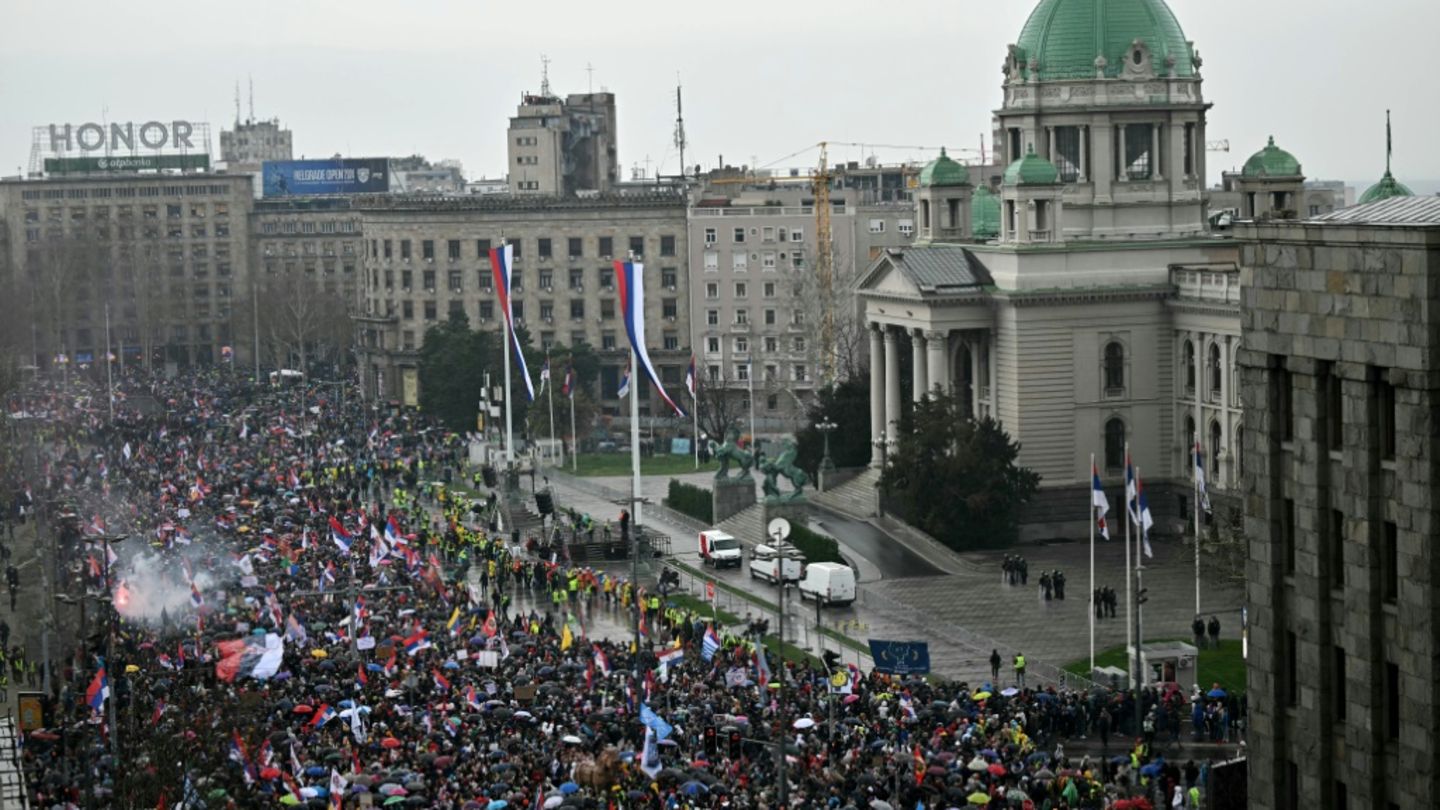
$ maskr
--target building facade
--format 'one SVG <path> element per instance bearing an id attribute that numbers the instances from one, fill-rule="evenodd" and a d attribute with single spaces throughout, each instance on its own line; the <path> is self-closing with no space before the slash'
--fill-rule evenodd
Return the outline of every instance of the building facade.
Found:
<path id="1" fill-rule="evenodd" d="M 173 363 L 179 366 L 217 364 L 228 351 L 241 364 L 249 358 L 248 329 L 234 306 L 251 282 L 248 229 L 252 201 L 249 175 L 197 174 L 121 174 L 0 181 L 0 218 L 6 228 L 11 272 L 5 281 L 24 305 L 15 309 L 33 320 L 31 347 L 37 367 L 48 368 L 59 358 L 78 364 L 102 362 L 106 351 L 106 309 L 108 304 L 112 353 L 125 362 Z"/>
<path id="2" fill-rule="evenodd" d="M 525 94 L 509 124 L 507 135 L 507 166 L 510 193 L 515 194 L 545 196 L 568 195 L 583 191 L 609 193 L 619 181 L 617 121 L 615 95 L 609 92 L 572 94 L 563 99 L 550 93 L 547 80 L 538 95 Z"/>
<path id="3" fill-rule="evenodd" d="M 251 211 L 249 228 L 253 244 L 251 252 L 256 279 L 261 280 L 286 276 L 304 278 L 319 284 L 322 292 L 342 298 L 347 312 L 359 311 L 361 295 L 359 267 L 363 257 L 360 218 L 351 208 L 350 197 L 337 196 L 309 198 L 274 198 L 256 201 Z"/>
<path id="4" fill-rule="evenodd" d="M 357 315 L 360 359 L 366 395 L 398 400 L 410 406 L 419 401 L 418 354 L 427 329 L 456 313 L 463 313 L 473 327 L 499 330 L 502 318 L 493 284 L 488 250 L 507 242 L 514 247 L 512 302 L 516 324 L 525 327 L 537 348 L 586 343 L 601 355 L 600 391 L 591 392 L 605 411 L 618 412 L 617 387 L 630 352 L 615 285 L 614 260 L 635 256 L 645 267 L 648 347 L 667 388 L 681 385 L 690 354 L 690 315 L 685 198 L 680 194 L 657 194 L 592 198 L 516 196 L 439 197 L 383 196 L 355 198 L 352 209 L 360 215 L 362 233 L 361 308 Z M 649 414 L 649 386 L 639 386 L 643 413 Z"/>
<path id="5" fill-rule="evenodd" d="M 1398 197 L 1339 211 L 1307 221 L 1258 221 L 1240 224 L 1243 308 L 1240 386 L 1249 425 L 1243 443 L 1249 564 L 1249 786 L 1251 807 L 1357 809 L 1433 807 L 1440 801 L 1440 770 L 1434 733 L 1440 724 L 1440 558 L 1434 544 L 1440 449 L 1434 414 L 1440 403 L 1440 326 L 1434 314 L 1440 301 L 1440 198 Z"/>

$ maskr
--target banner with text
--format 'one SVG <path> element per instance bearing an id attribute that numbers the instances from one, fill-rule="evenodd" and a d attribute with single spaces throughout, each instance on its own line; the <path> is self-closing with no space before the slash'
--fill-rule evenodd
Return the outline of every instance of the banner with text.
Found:
<path id="1" fill-rule="evenodd" d="M 389 189 L 388 159 L 383 158 L 289 161 L 266 161 L 263 165 L 263 197 L 384 193 Z"/>

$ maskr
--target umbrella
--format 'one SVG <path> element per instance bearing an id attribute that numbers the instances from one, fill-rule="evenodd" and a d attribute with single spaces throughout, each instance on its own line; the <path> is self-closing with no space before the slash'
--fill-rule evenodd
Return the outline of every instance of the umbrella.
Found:
<path id="1" fill-rule="evenodd" d="M 698 781 L 692 780 L 682 784 L 681 789 L 686 795 L 693 796 L 709 792 L 709 787 Z"/>
<path id="2" fill-rule="evenodd" d="M 1010 697 L 1015 695 L 1019 693 L 1018 689 L 1014 687 L 1007 687 L 1006 689 L 1002 690 L 1000 694 L 1006 697 Z"/>
<path id="3" fill-rule="evenodd" d="M 559 786 L 559 790 L 562 794 L 569 795 L 578 792 L 579 788 L 578 784 L 572 781 L 567 781 Z"/>
<path id="4" fill-rule="evenodd" d="M 872 799 L 869 806 L 874 810 L 893 810 L 893 806 L 887 802 L 879 799 Z"/>
<path id="5" fill-rule="evenodd" d="M 1043 768 L 1034 775 L 1034 778 L 1039 781 L 1051 780 L 1055 778 L 1055 774 L 1047 768 Z"/>
<path id="6" fill-rule="evenodd" d="M 1158 776 L 1164 764 L 1162 759 L 1146 764 L 1140 770 L 1143 775 L 1153 777 Z"/>
<path id="7" fill-rule="evenodd" d="M 313 713 L 314 709 L 313 707 L 307 704 L 298 704 L 291 711 L 296 714 L 309 714 Z"/>
<path id="8" fill-rule="evenodd" d="M 975 805 L 987 805 L 990 801 L 990 795 L 977 791 L 967 796 L 967 803 Z"/>
<path id="9" fill-rule="evenodd" d="M 971 697 L 975 700 L 984 700 L 990 698 L 992 693 L 984 690 L 975 692 Z"/>
<path id="10" fill-rule="evenodd" d="M 402 804 L 406 799 L 402 796 L 394 795 L 396 796 L 391 796 L 385 800 L 384 805 Z"/>
<path id="11" fill-rule="evenodd" d="M 299 800 L 295 795 L 287 793 L 279 799 L 279 803 L 283 805 L 290 806 L 299 805 Z"/>
<path id="12" fill-rule="evenodd" d="M 551 795 L 544 800 L 543 806 L 544 810 L 553 810 L 559 806 L 560 806 L 563 801 L 563 796 L 559 795 Z"/>
<path id="13" fill-rule="evenodd" d="M 1004 775 L 1006 771 L 1005 767 L 1002 764 L 994 763 L 988 766 L 988 772 L 993 775 L 998 776 Z"/>
<path id="14" fill-rule="evenodd" d="M 562 738 L 562 742 L 569 744 L 576 745 L 581 744 L 582 740 L 578 736 L 572 735 L 566 735 Z"/>
<path id="15" fill-rule="evenodd" d="M 986 771 L 988 767 L 987 763 L 977 755 L 975 758 L 968 762 L 966 767 L 972 772 L 979 773 Z"/>
<path id="16" fill-rule="evenodd" d="M 381 744 L 384 748 L 393 749 L 400 747 L 402 743 L 397 738 L 391 737 L 387 737 L 381 740 Z"/>
<path id="17" fill-rule="evenodd" d="M 811 718 L 805 716 L 794 721 L 793 726 L 796 729 L 802 730 L 811 728 L 815 726 L 815 721 Z"/>
<path id="18" fill-rule="evenodd" d="M 496 800 L 490 802 L 487 806 L 487 810 L 502 810 L 508 806 L 508 802 L 504 800 Z"/>
<path id="19" fill-rule="evenodd" d="M 1228 696 L 1224 689 L 1216 687 L 1206 693 L 1207 697 L 1215 699 L 1222 699 Z"/>

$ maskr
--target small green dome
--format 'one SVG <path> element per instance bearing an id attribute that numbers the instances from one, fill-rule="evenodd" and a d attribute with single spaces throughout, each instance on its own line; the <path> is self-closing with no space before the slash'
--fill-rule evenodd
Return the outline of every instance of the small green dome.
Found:
<path id="1" fill-rule="evenodd" d="M 1381 180 L 1366 190 L 1358 200 L 1357 204 L 1363 204 L 1395 197 L 1407 197 L 1414 196 L 1413 192 L 1402 183 L 1395 179 L 1388 169 Z"/>
<path id="2" fill-rule="evenodd" d="M 1196 70 L 1192 49 L 1176 17 L 1163 0 L 1040 0 L 1027 20 L 1016 43 L 1016 57 L 1028 79 L 1031 60 L 1037 61 L 1040 80 L 1095 78 L 1098 68 L 1097 57 L 1104 57 L 1104 76 L 1112 78 L 1121 75 L 1125 61 L 1132 58 L 1131 46 L 1138 39 L 1148 47 L 1156 76 L 1168 75 L 1167 59 L 1173 57 L 1175 76 L 1192 78 Z"/>
<path id="3" fill-rule="evenodd" d="M 982 185 L 976 189 L 972 197 L 971 217 L 972 233 L 975 238 L 994 238 L 1000 236 L 1001 208 L 999 199 L 987 187 Z"/>
<path id="4" fill-rule="evenodd" d="M 919 174 L 919 186 L 927 187 L 965 186 L 970 184 L 969 173 L 965 166 L 949 157 L 942 146 L 940 156 L 925 166 Z"/>
<path id="5" fill-rule="evenodd" d="M 1060 177 L 1058 169 L 1049 161 L 1039 156 L 1034 150 L 1033 143 L 1025 156 L 1009 165 L 1004 174 L 1002 182 L 1006 185 L 1053 185 L 1059 183 Z"/>
<path id="6" fill-rule="evenodd" d="M 1242 170 L 1242 177 L 1289 177 L 1302 175 L 1301 164 L 1292 154 L 1276 146 L 1274 137 L 1271 136 L 1266 146 L 1247 160 Z"/>

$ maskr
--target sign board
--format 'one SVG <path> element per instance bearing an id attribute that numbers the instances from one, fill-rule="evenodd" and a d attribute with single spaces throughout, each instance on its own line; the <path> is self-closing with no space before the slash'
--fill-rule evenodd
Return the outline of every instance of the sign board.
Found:
<path id="1" fill-rule="evenodd" d="M 19 692 L 18 697 L 18 716 L 19 728 L 21 732 L 27 733 L 47 727 L 44 709 L 44 692 Z"/>
<path id="2" fill-rule="evenodd" d="M 706 581 L 706 599 L 713 601 L 716 596 L 716 592 L 715 583 L 711 581 Z"/>
<path id="3" fill-rule="evenodd" d="M 931 668 L 927 642 L 907 642 L 870 639 L 868 642 L 874 664 L 874 669 L 882 673 L 900 675 L 928 674 Z"/>
<path id="4" fill-rule="evenodd" d="M 172 170 L 189 171 L 208 171 L 210 167 L 209 154 L 163 154 L 159 155 L 114 155 L 106 157 L 44 158 L 44 170 L 46 174 L 92 173 Z"/>
<path id="5" fill-rule="evenodd" d="M 691 439 L 683 437 L 678 437 L 671 440 L 671 454 L 681 456 L 690 455 L 692 451 Z"/>
<path id="6" fill-rule="evenodd" d="M 264 197 L 381 193 L 389 191 L 389 170 L 388 159 L 382 158 L 286 161 L 265 161 L 262 168 L 262 192 Z"/>
<path id="7" fill-rule="evenodd" d="M 107 124 L 90 122 L 74 125 L 48 125 L 49 150 L 53 153 L 63 153 L 78 149 L 82 152 L 111 151 L 145 149 L 196 149 L 195 132 L 201 130 L 208 144 L 208 125 L 198 125 L 189 121 L 175 120 L 167 123 L 154 120 L 138 124 L 131 122 L 112 122 Z"/>
<path id="8" fill-rule="evenodd" d="M 767 526 L 767 537 L 773 540 L 782 541 L 788 538 L 791 532 L 791 525 L 788 520 L 782 517 L 778 517 L 771 520 Z"/>
<path id="9" fill-rule="evenodd" d="M 499 651 L 495 650 L 479 650 L 474 655 L 474 659 L 478 667 L 485 668 L 494 668 L 498 667 L 499 661 Z"/>

